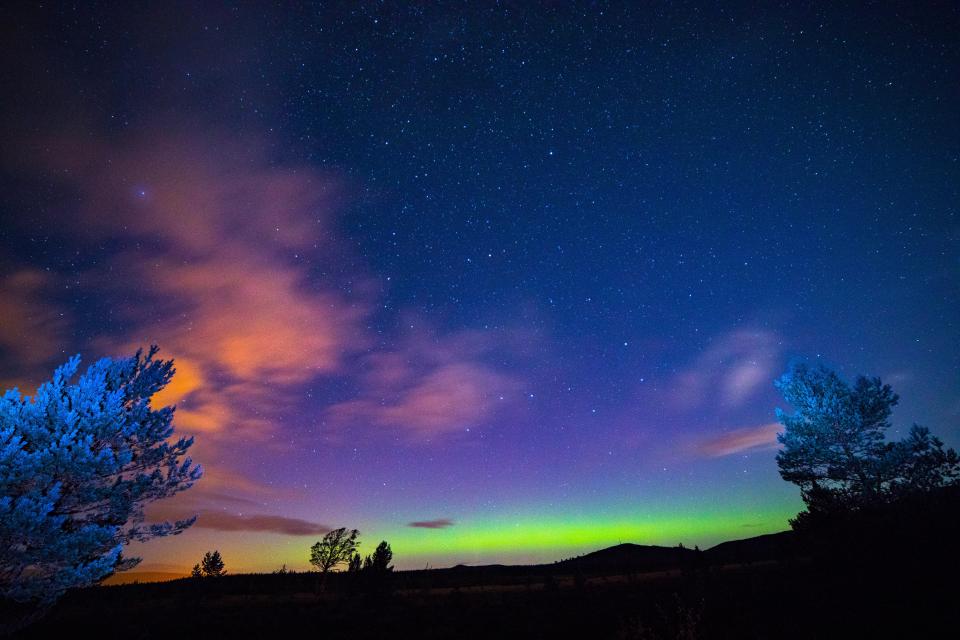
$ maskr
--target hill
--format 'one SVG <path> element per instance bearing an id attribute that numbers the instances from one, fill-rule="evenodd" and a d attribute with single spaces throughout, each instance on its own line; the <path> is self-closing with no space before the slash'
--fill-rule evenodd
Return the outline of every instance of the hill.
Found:
<path id="1" fill-rule="evenodd" d="M 695 551 L 682 547 L 669 547 L 624 543 L 559 562 L 556 566 L 562 570 L 586 572 L 635 572 L 654 571 L 679 567 L 693 559 L 696 555 Z"/>
<path id="2" fill-rule="evenodd" d="M 735 564 L 751 562 L 778 560 L 793 556 L 796 552 L 796 540 L 792 531 L 784 531 L 777 533 L 764 535 L 721 543 L 705 551 L 708 561 L 712 564 Z"/>

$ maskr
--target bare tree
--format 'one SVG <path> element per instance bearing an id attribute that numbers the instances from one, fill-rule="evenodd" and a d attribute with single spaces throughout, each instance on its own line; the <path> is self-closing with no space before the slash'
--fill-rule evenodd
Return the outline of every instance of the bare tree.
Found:
<path id="1" fill-rule="evenodd" d="M 324 576 L 337 565 L 348 562 L 355 553 L 358 545 L 357 539 L 359 532 L 355 529 L 338 528 L 327 533 L 322 540 L 315 543 L 311 548 L 310 563 L 316 567 Z"/>

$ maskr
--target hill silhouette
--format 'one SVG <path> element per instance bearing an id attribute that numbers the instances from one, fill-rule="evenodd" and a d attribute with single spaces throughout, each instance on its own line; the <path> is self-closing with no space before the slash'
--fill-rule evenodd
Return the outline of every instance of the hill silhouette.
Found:
<path id="1" fill-rule="evenodd" d="M 708 562 L 712 564 L 727 564 L 777 560 L 792 556 L 796 553 L 796 534 L 792 531 L 784 531 L 776 533 L 762 535 L 749 538 L 724 542 L 710 548 L 705 551 Z"/>
<path id="2" fill-rule="evenodd" d="M 694 550 L 683 547 L 668 547 L 652 545 L 641 545 L 629 543 L 624 543 L 555 563 L 558 568 L 569 571 L 596 572 L 622 571 L 626 572 L 653 571 L 680 567 L 697 556 Z"/>

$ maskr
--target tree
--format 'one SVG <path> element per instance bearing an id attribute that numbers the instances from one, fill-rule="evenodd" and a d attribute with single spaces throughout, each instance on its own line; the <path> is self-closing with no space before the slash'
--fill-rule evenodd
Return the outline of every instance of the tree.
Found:
<path id="1" fill-rule="evenodd" d="M 339 528 L 328 532 L 321 541 L 316 542 L 311 548 L 310 563 L 316 567 L 324 575 L 341 563 L 348 562 L 354 554 L 358 545 L 357 538 L 359 534 L 358 530 L 354 529 Z"/>
<path id="2" fill-rule="evenodd" d="M 375 550 L 372 556 L 368 555 L 365 560 L 363 570 L 378 573 L 384 573 L 392 571 L 393 567 L 389 565 L 392 560 L 392 551 L 389 544 L 385 541 L 381 541 Z"/>
<path id="3" fill-rule="evenodd" d="M 362 567 L 362 559 L 359 553 L 354 553 L 350 558 L 348 565 L 348 573 L 356 573 L 360 571 Z"/>
<path id="4" fill-rule="evenodd" d="M 942 487 L 956 484 L 960 475 L 960 458 L 954 449 L 943 450 L 943 441 L 931 434 L 928 428 L 917 425 L 913 425 L 907 438 L 890 446 L 886 456 L 887 464 L 895 470 L 890 485 L 891 492 L 897 496 L 919 492 L 929 492 Z"/>
<path id="5" fill-rule="evenodd" d="M 885 432 L 890 426 L 889 418 L 899 397 L 878 378 L 858 377 L 852 387 L 835 373 L 823 367 L 811 369 L 799 363 L 774 384 L 796 411 L 789 415 L 778 408 L 777 415 L 786 430 L 777 437 L 783 448 L 776 457 L 782 478 L 800 486 L 802 495 L 812 514 L 854 509 L 885 503 L 904 495 L 927 491 L 955 483 L 960 473 L 960 463 L 955 450 L 943 450 L 943 443 L 925 428 L 914 425 L 906 440 L 890 443 L 885 441 Z"/>
<path id="6" fill-rule="evenodd" d="M 203 577 L 203 573 L 199 563 L 194 565 L 191 571 L 191 578 L 199 578 Z"/>
<path id="7" fill-rule="evenodd" d="M 200 566 L 201 572 L 203 577 L 220 577 L 227 574 L 226 573 L 221 555 L 217 549 L 212 552 L 206 552 L 201 561 Z"/>
<path id="8" fill-rule="evenodd" d="M 52 603 L 68 588 L 91 585 L 115 572 L 135 567 L 140 558 L 122 558 L 123 544 L 180 533 L 192 524 L 196 517 L 172 523 L 144 524 L 144 505 L 191 487 L 203 471 L 185 456 L 194 439 L 172 440 L 174 407 L 153 408 L 149 399 L 167 384 L 175 372 L 172 361 L 158 360 L 155 346 L 144 356 L 141 350 L 129 359 L 100 359 L 74 381 L 81 361 L 76 355 L 55 371 L 52 379 L 39 387 L 34 397 L 22 397 L 16 388 L 0 396 L 0 595 L 21 602 Z"/>

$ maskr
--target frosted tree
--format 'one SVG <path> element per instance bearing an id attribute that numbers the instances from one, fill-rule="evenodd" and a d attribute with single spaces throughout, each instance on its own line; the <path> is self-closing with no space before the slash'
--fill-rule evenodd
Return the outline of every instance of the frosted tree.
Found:
<path id="1" fill-rule="evenodd" d="M 120 555 L 124 544 L 183 532 L 195 519 L 152 524 L 144 524 L 144 505 L 188 488 L 201 477 L 202 469 L 185 456 L 194 439 L 172 439 L 174 407 L 153 408 L 149 399 L 167 384 L 174 373 L 173 361 L 156 359 L 157 348 L 153 346 L 145 356 L 140 350 L 132 358 L 99 360 L 78 377 L 79 355 L 57 369 L 52 379 L 39 387 L 34 397 L 22 397 L 16 388 L 0 395 L 0 596 L 20 602 L 53 603 L 66 589 L 94 584 L 115 572 L 133 568 L 140 560 Z"/>
<path id="2" fill-rule="evenodd" d="M 960 459 L 954 449 L 943 449 L 943 442 L 924 427 L 914 425 L 903 441 L 887 442 L 884 435 L 890 426 L 889 418 L 899 397 L 878 378 L 858 377 L 852 386 L 824 367 L 812 368 L 799 363 L 774 383 L 795 410 L 792 415 L 778 409 L 777 416 L 786 429 L 777 437 L 783 447 L 776 457 L 782 479 L 798 484 L 809 508 L 824 512 L 843 510 L 886 502 L 906 495 L 917 494 L 956 484 L 960 475 Z"/>
<path id="3" fill-rule="evenodd" d="M 821 367 L 812 369 L 798 363 L 775 383 L 785 399 L 796 409 L 792 416 L 778 409 L 777 416 L 786 429 L 777 439 L 785 446 L 776 456 L 782 478 L 799 485 L 805 496 L 827 489 L 842 499 L 869 498 L 881 493 L 885 436 L 893 406 L 899 401 L 888 385 L 883 385 L 879 379 L 860 377 L 852 388 L 834 372 Z"/>

